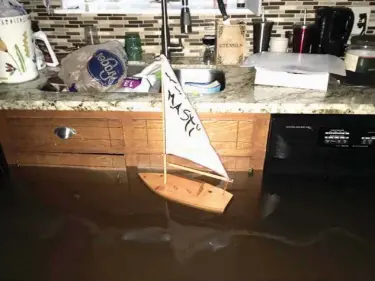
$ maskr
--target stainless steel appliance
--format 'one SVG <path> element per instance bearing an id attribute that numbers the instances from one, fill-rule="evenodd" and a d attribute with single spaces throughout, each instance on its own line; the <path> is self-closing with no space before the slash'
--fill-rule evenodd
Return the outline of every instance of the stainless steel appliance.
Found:
<path id="1" fill-rule="evenodd" d="M 315 23 L 317 30 L 311 51 L 312 53 L 325 54 L 329 54 L 341 57 L 344 55 L 345 45 L 347 42 L 353 27 L 354 21 L 354 16 L 353 12 L 350 8 L 340 7 L 320 7 L 316 9 L 316 18 Z"/>

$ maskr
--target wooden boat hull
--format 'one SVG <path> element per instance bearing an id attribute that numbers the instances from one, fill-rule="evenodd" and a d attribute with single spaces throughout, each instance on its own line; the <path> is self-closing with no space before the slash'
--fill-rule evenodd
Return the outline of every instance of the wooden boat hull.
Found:
<path id="1" fill-rule="evenodd" d="M 167 175 L 167 185 L 164 184 L 164 180 L 163 173 L 139 173 L 139 175 L 148 187 L 157 194 L 169 200 L 202 210 L 217 213 L 223 213 L 226 207 L 230 201 L 233 195 L 230 193 L 222 189 L 201 181 L 193 180 L 170 174 Z"/>

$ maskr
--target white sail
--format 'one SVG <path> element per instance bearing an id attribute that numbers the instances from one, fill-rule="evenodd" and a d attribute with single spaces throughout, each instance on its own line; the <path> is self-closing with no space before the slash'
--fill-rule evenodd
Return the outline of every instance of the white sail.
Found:
<path id="1" fill-rule="evenodd" d="M 165 136 L 165 149 L 167 154 L 172 154 L 181 157 L 208 168 L 228 179 L 230 179 L 218 155 L 212 146 L 198 115 L 183 90 L 167 59 L 162 54 L 161 58 L 162 62 L 162 79 L 164 100 Z"/>

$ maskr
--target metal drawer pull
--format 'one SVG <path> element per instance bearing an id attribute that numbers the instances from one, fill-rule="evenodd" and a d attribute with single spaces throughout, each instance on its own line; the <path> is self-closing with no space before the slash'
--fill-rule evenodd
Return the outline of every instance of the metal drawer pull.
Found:
<path id="1" fill-rule="evenodd" d="M 74 129 L 67 127 L 57 127 L 56 129 L 55 127 L 54 134 L 56 135 L 61 139 L 68 139 L 72 137 L 72 136 L 76 134 L 76 131 Z"/>

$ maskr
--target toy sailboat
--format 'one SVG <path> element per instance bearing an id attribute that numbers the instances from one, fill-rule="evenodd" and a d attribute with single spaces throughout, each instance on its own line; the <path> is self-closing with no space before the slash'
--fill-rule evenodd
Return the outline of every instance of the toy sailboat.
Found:
<path id="1" fill-rule="evenodd" d="M 139 173 L 140 177 L 150 189 L 159 195 L 169 200 L 202 210 L 217 213 L 223 213 L 233 195 L 224 189 L 216 187 L 205 182 L 185 178 L 167 173 L 167 165 L 183 170 L 218 179 L 226 182 L 226 187 L 229 182 L 234 182 L 229 177 L 218 155 L 212 146 L 198 115 L 187 97 L 169 63 L 165 56 L 161 55 L 163 114 L 164 165 L 164 173 Z M 167 163 L 167 155 L 174 155 L 191 161 L 215 172 L 215 174 L 171 163 Z"/>

